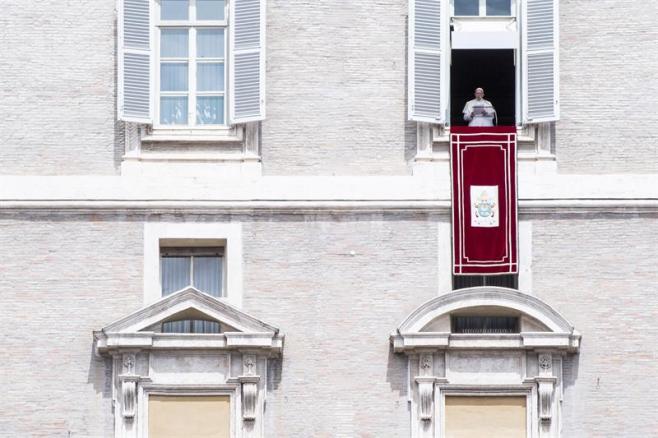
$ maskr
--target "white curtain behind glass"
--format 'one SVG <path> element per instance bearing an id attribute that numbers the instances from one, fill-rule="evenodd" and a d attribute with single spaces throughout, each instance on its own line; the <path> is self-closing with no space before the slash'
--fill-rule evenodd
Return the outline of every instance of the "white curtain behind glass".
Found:
<path id="1" fill-rule="evenodd" d="M 161 259 L 161 272 L 162 292 L 163 296 L 167 295 L 184 288 L 188 286 L 192 286 L 203 292 L 216 297 L 220 297 L 222 289 L 222 274 L 223 258 L 219 256 L 163 256 Z"/>

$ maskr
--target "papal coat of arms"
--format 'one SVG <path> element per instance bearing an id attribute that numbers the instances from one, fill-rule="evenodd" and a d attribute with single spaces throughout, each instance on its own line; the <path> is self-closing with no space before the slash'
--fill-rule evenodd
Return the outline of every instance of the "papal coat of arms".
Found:
<path id="1" fill-rule="evenodd" d="M 472 185 L 470 188 L 471 210 L 471 227 L 498 227 L 499 221 L 498 186 L 478 186 Z"/>

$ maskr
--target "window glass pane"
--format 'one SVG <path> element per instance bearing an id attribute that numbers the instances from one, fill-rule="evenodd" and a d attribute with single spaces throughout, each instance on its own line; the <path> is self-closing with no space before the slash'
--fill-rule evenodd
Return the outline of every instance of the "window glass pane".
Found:
<path id="1" fill-rule="evenodd" d="M 225 0 L 197 0 L 196 6 L 197 12 L 197 20 L 224 20 L 224 12 Z"/>
<path id="2" fill-rule="evenodd" d="M 160 55 L 163 57 L 171 57 L 188 58 L 188 29 L 162 29 L 161 34 Z"/>
<path id="3" fill-rule="evenodd" d="M 222 265 L 220 257 L 206 256 L 195 256 L 193 269 L 194 273 L 194 287 L 208 294 L 219 297 L 221 293 L 221 269 Z M 199 100 L 204 98 L 198 97 Z"/>
<path id="4" fill-rule="evenodd" d="M 197 99 L 197 106 L 196 110 L 197 120 L 197 124 L 224 124 L 224 98 L 221 96 L 199 96 Z"/>
<path id="5" fill-rule="evenodd" d="M 224 67 L 223 63 L 199 63 L 197 66 L 197 91 L 224 91 Z"/>
<path id="6" fill-rule="evenodd" d="M 190 257 L 161 257 L 161 272 L 162 294 L 167 295 L 178 290 L 182 289 L 190 284 Z"/>
<path id="7" fill-rule="evenodd" d="M 187 124 L 188 101 L 186 96 L 163 96 L 160 100 L 160 124 Z"/>
<path id="8" fill-rule="evenodd" d="M 224 58 L 224 29 L 199 29 L 197 32 L 197 58 Z"/>
<path id="9" fill-rule="evenodd" d="M 161 20 L 188 20 L 188 0 L 161 0 Z"/>
<path id="10" fill-rule="evenodd" d="M 162 333 L 190 333 L 190 320 L 180 320 L 178 321 L 163 322 L 162 327 Z"/>
<path id="11" fill-rule="evenodd" d="M 479 0 L 454 0 L 454 16 L 475 16 L 479 15 Z"/>
<path id="12" fill-rule="evenodd" d="M 455 333 L 519 333 L 520 326 L 518 317 L 494 316 L 452 316 L 452 331 Z"/>
<path id="13" fill-rule="evenodd" d="M 486 0 L 486 14 L 489 16 L 511 16 L 511 0 Z"/>
<path id="14" fill-rule="evenodd" d="M 220 333 L 220 325 L 217 321 L 194 320 L 179 320 L 177 321 L 171 321 L 162 323 L 162 332 L 165 333 Z"/>
<path id="15" fill-rule="evenodd" d="M 188 91 L 188 63 L 161 63 L 160 86 L 160 91 Z"/>

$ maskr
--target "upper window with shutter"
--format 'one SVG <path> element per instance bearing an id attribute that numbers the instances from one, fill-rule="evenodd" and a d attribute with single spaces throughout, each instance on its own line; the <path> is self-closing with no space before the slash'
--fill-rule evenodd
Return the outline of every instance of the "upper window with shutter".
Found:
<path id="1" fill-rule="evenodd" d="M 121 120 L 152 125 L 156 128 L 211 128 L 264 119 L 264 22 L 265 0 L 119 0 L 119 116 Z"/>
<path id="2" fill-rule="evenodd" d="M 473 98 L 473 90 L 481 86 L 497 111 L 499 124 L 516 125 L 555 121 L 559 118 L 558 21 L 558 0 L 409 0 L 408 96 L 410 120 L 445 125 L 464 123 L 462 112 L 465 102 Z"/>

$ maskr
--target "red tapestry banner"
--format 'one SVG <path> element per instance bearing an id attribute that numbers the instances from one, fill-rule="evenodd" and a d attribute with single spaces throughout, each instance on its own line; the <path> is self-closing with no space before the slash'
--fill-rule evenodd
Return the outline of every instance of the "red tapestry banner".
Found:
<path id="1" fill-rule="evenodd" d="M 518 272 L 517 200 L 516 143 L 516 128 L 512 126 L 499 126 L 497 127 L 451 127 L 452 212 L 453 216 L 453 274 L 458 275 L 477 275 L 510 274 Z"/>

